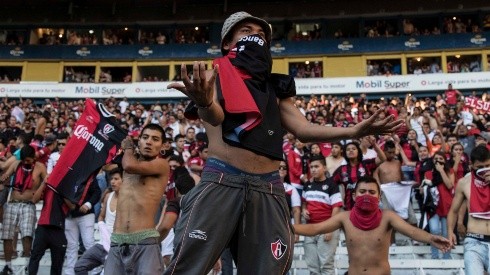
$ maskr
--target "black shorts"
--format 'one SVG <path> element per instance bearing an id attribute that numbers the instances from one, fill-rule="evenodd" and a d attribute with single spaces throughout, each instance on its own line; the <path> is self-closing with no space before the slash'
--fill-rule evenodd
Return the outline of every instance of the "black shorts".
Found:
<path id="1" fill-rule="evenodd" d="M 181 202 L 181 215 L 175 228 L 174 250 L 174 256 L 170 265 L 164 274 L 207 274 L 212 268 L 226 247 L 230 247 L 239 274 L 285 274 L 289 271 L 293 257 L 294 239 L 294 233 L 291 223 L 283 185 L 274 185 L 270 183 L 249 175 L 235 175 L 223 173 L 204 171 L 200 183 L 184 196 Z"/>

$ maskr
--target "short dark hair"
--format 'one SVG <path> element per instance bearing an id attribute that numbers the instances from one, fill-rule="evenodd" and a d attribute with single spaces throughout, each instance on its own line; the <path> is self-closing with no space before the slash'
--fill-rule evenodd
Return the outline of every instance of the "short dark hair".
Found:
<path id="1" fill-rule="evenodd" d="M 343 147 L 342 144 L 338 141 L 334 141 L 336 142 L 332 142 L 331 144 L 332 148 L 334 145 L 338 145 L 343 151 Z"/>
<path id="2" fill-rule="evenodd" d="M 123 174 L 123 169 L 121 167 L 117 167 L 113 169 L 108 172 L 109 176 L 111 177 L 116 174 L 119 174 L 122 178 Z"/>
<path id="3" fill-rule="evenodd" d="M 174 155 L 176 154 L 172 155 L 171 155 L 168 160 L 169 161 L 175 161 L 179 163 L 180 165 L 184 165 L 185 162 L 182 156 L 178 155 Z"/>
<path id="4" fill-rule="evenodd" d="M 310 158 L 310 163 L 314 161 L 319 161 L 323 166 L 327 166 L 326 165 L 325 157 L 324 157 L 321 155 L 315 155 Z"/>
<path id="5" fill-rule="evenodd" d="M 458 136 L 456 134 L 450 133 L 451 134 L 446 135 L 446 140 L 447 140 L 452 137 L 453 137 L 459 140 Z"/>
<path id="6" fill-rule="evenodd" d="M 379 194 L 381 194 L 381 192 L 379 184 L 375 178 L 371 176 L 364 176 L 360 178 L 359 178 L 355 186 L 354 193 L 356 193 L 359 187 L 360 183 L 376 183 L 377 189 Z"/>
<path id="7" fill-rule="evenodd" d="M 39 134 L 35 134 L 31 140 L 31 142 L 33 141 L 37 141 L 42 142 L 44 140 L 44 136 Z"/>
<path id="8" fill-rule="evenodd" d="M 61 132 L 63 133 L 58 134 L 57 139 L 60 140 L 64 139 L 68 139 L 69 135 L 65 132 Z"/>
<path id="9" fill-rule="evenodd" d="M 391 140 L 387 140 L 384 145 L 384 151 L 387 151 L 388 149 L 392 149 L 396 148 L 395 143 Z"/>
<path id="10" fill-rule="evenodd" d="M 203 143 L 198 147 L 198 151 L 200 152 L 205 151 L 203 150 L 208 148 L 208 144 L 204 142 L 205 143 Z"/>
<path id="11" fill-rule="evenodd" d="M 17 138 L 21 140 L 24 145 L 26 145 L 30 143 L 31 141 L 31 139 L 29 135 L 25 133 L 20 133 Z"/>
<path id="12" fill-rule="evenodd" d="M 180 139 L 185 139 L 185 136 L 181 134 L 177 134 L 174 138 L 174 141 L 177 142 L 179 138 Z"/>
<path id="13" fill-rule="evenodd" d="M 487 149 L 486 144 L 481 144 L 477 146 L 471 151 L 471 153 L 470 158 L 472 163 L 474 163 L 477 161 L 483 162 L 488 160 L 489 158 L 490 160 L 490 152 L 488 148 Z"/>
<path id="14" fill-rule="evenodd" d="M 35 158 L 35 150 L 32 146 L 28 145 L 26 145 L 22 147 L 20 151 L 20 159 L 23 160 L 24 160 L 29 157 L 31 158 Z"/>
<path id="15" fill-rule="evenodd" d="M 181 195 L 184 195 L 188 193 L 195 185 L 196 184 L 194 180 L 190 175 L 188 172 L 187 174 L 183 174 L 178 177 L 175 181 L 175 186 L 178 191 Z"/>
<path id="16" fill-rule="evenodd" d="M 141 130 L 140 136 L 141 138 L 141 136 L 145 130 L 149 129 L 150 130 L 154 130 L 160 132 L 161 134 L 162 141 L 165 141 L 166 137 L 164 129 L 160 126 L 160 125 L 151 123 L 147 125 Z"/>
<path id="17" fill-rule="evenodd" d="M 197 141 L 201 141 L 207 143 L 208 143 L 208 138 L 206 133 L 204 132 L 200 132 L 198 133 L 197 133 L 195 138 L 196 138 Z"/>

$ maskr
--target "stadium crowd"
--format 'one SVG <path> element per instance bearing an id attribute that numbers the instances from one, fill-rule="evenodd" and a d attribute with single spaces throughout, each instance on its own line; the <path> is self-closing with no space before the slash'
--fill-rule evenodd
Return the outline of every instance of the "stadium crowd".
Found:
<path id="1" fill-rule="evenodd" d="M 490 148 L 490 114 L 465 106 L 464 95 L 450 86 L 446 91 L 433 98 L 418 98 L 413 94 L 369 101 L 366 94 L 341 96 L 327 95 L 296 96 L 295 105 L 311 123 L 332 127 L 350 127 L 367 118 L 380 108 L 385 109 L 384 116 L 392 115 L 407 122 L 392 135 L 367 136 L 358 140 L 344 140 L 328 143 L 303 143 L 290 133 L 285 134 L 283 144 L 284 160 L 278 168 L 290 201 L 291 217 L 295 223 L 315 223 L 323 220 L 343 209 L 350 210 L 353 204 L 351 193 L 358 178 L 368 175 L 374 176 L 381 184 L 383 192 L 382 200 L 384 208 L 395 210 L 402 218 L 429 231 L 434 234 L 448 236 L 445 226 L 454 189 L 458 182 L 469 170 L 471 150 L 481 144 Z M 46 99 L 45 104 L 38 105 L 31 99 L 17 98 L 4 98 L 0 103 L 0 166 L 3 184 L 0 200 L 4 209 L 15 201 L 6 202 L 9 190 L 22 175 L 17 168 L 22 167 L 38 184 L 49 176 L 64 147 L 72 135 L 74 127 L 84 108 L 84 100 Z M 196 184 L 207 158 L 207 138 L 202 122 L 185 118 L 186 101 L 146 105 L 123 98 L 99 99 L 116 118 L 120 126 L 136 141 L 142 128 L 149 124 L 158 124 L 164 128 L 166 135 L 166 147 L 161 156 L 169 161 L 171 171 L 165 197 L 161 199 L 163 205 L 178 195 L 177 174 L 189 174 Z M 117 171 L 117 161 L 102 168 L 97 178 L 97 189 L 91 198 L 95 200 L 86 204 L 89 223 L 100 222 L 101 207 L 112 190 L 114 177 L 121 176 Z M 310 270 L 323 269 L 332 264 L 336 245 L 324 247 L 315 246 L 315 238 L 308 237 L 305 241 L 305 259 Z M 24 247 L 23 256 L 29 256 L 36 221 L 31 217 L 23 216 L 19 223 Z M 19 229 L 14 229 L 11 215 L 4 214 L 2 220 L 4 246 L 15 244 Z M 68 273 L 74 275 L 78 238 L 74 237 L 76 246 L 68 247 L 65 267 Z M 14 247 L 5 248 L 7 265 L 3 274 L 9 274 L 11 258 L 15 258 L 18 254 Z M 83 244 L 87 250 L 94 245 L 93 232 L 82 232 Z M 423 216 L 418 221 L 413 212 L 412 194 Z M 167 261 L 172 252 L 167 241 L 162 249 L 162 255 Z M 487 95 L 474 92 L 468 97 L 475 97 L 486 102 L 490 100 Z M 326 187 L 321 191 L 312 187 L 314 182 L 323 182 Z M 338 240 L 338 234 L 325 234 L 325 241 Z M 464 223 L 458 219 L 457 232 L 464 233 Z M 67 224 L 80 222 L 78 215 L 67 219 Z M 319 200 L 316 196 L 326 190 L 328 195 Z M 431 256 L 437 260 L 440 256 L 434 248 Z M 167 209 L 161 217 L 156 217 L 156 223 L 171 211 Z M 225 268 L 224 262 L 216 264 L 216 269 Z M 317 261 L 316 253 L 326 256 Z M 446 259 L 451 256 L 448 252 L 441 256 Z M 35 188 L 30 184 L 21 188 Z M 401 205 L 392 201 L 406 201 Z M 77 225 L 67 225 L 66 230 Z M 10 185 L 10 176 L 15 179 Z"/>
<path id="2" fill-rule="evenodd" d="M 280 40 L 297 41 L 309 41 L 329 38 L 340 39 L 359 37 L 375 38 L 382 37 L 408 36 L 412 37 L 434 35 L 462 33 L 472 33 L 477 34 L 490 29 L 490 14 L 480 20 L 475 16 L 469 16 L 465 14 L 454 16 L 444 16 L 439 19 L 429 20 L 425 18 L 413 17 L 409 16 L 398 19 L 387 18 L 383 19 L 366 19 L 361 30 L 352 28 L 348 29 L 324 30 L 320 19 L 313 23 L 305 23 L 299 22 L 293 23 L 289 21 L 274 23 L 273 27 L 284 29 L 283 34 L 274 39 Z M 137 30 L 129 28 L 95 29 L 39 29 L 38 37 L 29 39 L 29 33 L 23 30 L 0 29 L 0 45 L 15 45 L 19 46 L 28 44 L 51 45 L 130 45 L 134 44 L 147 45 L 210 43 L 210 36 L 208 26 L 204 25 L 196 27 L 176 27 L 171 25 L 151 28 L 142 28 Z"/>

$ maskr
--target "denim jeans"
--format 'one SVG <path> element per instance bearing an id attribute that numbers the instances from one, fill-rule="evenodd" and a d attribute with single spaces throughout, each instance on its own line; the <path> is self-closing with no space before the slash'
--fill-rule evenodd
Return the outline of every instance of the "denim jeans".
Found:
<path id="1" fill-rule="evenodd" d="M 107 173 L 103 172 L 101 173 L 100 173 L 96 176 L 97 182 L 101 191 L 101 195 L 109 186 L 108 183 L 106 179 L 106 174 Z M 98 220 L 98 216 L 100 215 L 101 207 L 101 203 L 99 200 L 94 206 L 95 222 L 99 221 Z"/>
<path id="2" fill-rule="evenodd" d="M 464 255 L 465 275 L 484 274 L 484 270 L 490 273 L 490 243 L 481 241 L 470 237 L 466 237 L 464 241 Z"/>
<path id="3" fill-rule="evenodd" d="M 429 219 L 429 225 L 430 233 L 434 234 L 435 235 L 442 235 L 442 236 L 447 238 L 448 237 L 447 226 L 447 218 L 445 217 L 440 217 L 436 214 Z M 431 251 L 432 259 L 439 259 L 439 251 L 436 247 L 432 246 L 431 247 Z M 450 252 L 447 252 L 443 254 L 443 259 L 450 259 Z"/>

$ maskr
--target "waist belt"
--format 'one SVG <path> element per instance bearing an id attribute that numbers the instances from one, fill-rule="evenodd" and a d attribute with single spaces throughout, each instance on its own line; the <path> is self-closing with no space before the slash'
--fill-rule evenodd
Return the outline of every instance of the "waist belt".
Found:
<path id="1" fill-rule="evenodd" d="M 476 239 L 480 241 L 486 242 L 490 242 L 490 235 L 486 235 L 474 233 L 466 233 L 466 237 L 468 237 Z"/>
<path id="2" fill-rule="evenodd" d="M 16 200 L 12 200 L 7 203 L 18 203 L 31 204 L 35 204 L 31 201 L 24 201 Z"/>
<path id="3" fill-rule="evenodd" d="M 243 188 L 249 189 L 255 191 L 285 197 L 285 190 L 283 184 L 279 185 L 270 183 L 263 180 L 258 177 L 253 176 L 249 175 L 235 175 L 223 173 L 216 172 L 204 171 L 201 177 L 202 181 L 212 182 L 220 184 Z"/>
<path id="4" fill-rule="evenodd" d="M 160 235 L 154 228 L 149 230 L 142 231 L 131 233 L 113 233 L 111 236 L 111 246 L 130 245 L 137 245 L 135 244 L 142 245 L 155 244 L 159 243 L 158 239 Z"/>

